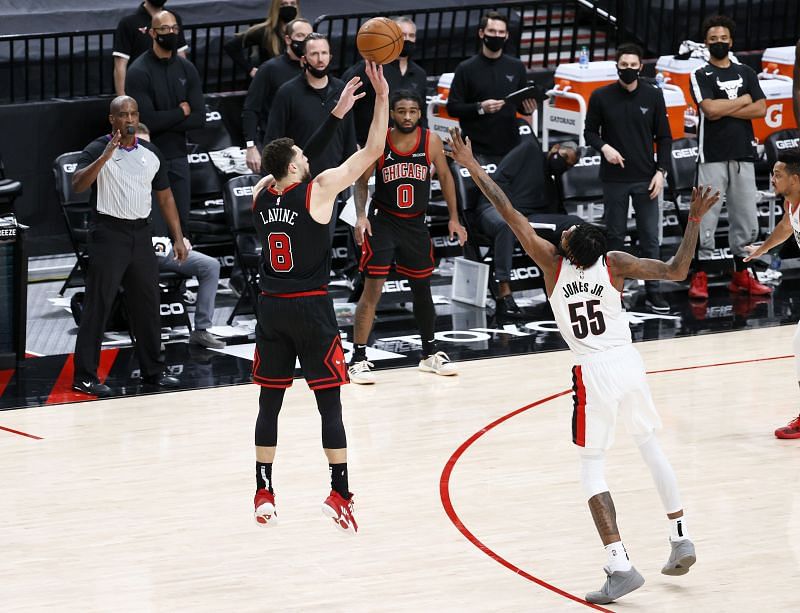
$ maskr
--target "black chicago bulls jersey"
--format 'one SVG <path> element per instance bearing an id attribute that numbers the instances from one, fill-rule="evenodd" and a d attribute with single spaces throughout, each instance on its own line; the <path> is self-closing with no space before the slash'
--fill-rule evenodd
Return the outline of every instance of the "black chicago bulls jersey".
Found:
<path id="1" fill-rule="evenodd" d="M 328 225 L 315 222 L 309 211 L 310 199 L 313 183 L 303 182 L 287 187 L 281 195 L 271 188 L 262 189 L 253 203 L 253 223 L 262 248 L 262 256 L 259 265 L 259 284 L 262 291 L 269 294 L 278 294 L 304 292 L 326 286 L 329 280 L 331 264 L 331 238 Z"/>
<path id="2" fill-rule="evenodd" d="M 383 156 L 377 161 L 375 188 L 372 201 L 380 208 L 398 217 L 416 217 L 426 212 L 430 194 L 430 160 L 428 150 L 430 133 L 428 129 L 416 128 L 417 138 L 416 145 L 408 152 L 400 153 L 392 146 L 388 130 Z"/>

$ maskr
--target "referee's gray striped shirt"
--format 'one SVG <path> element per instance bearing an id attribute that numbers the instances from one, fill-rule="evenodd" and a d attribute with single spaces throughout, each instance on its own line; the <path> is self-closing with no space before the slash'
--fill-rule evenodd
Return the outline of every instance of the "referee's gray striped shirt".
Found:
<path id="1" fill-rule="evenodd" d="M 136 144 L 130 149 L 119 147 L 105 164 L 97 177 L 97 211 L 103 214 L 127 220 L 147 218 L 150 214 L 152 198 L 152 182 L 160 167 L 160 161 L 157 155 L 147 148 L 137 139 Z"/>

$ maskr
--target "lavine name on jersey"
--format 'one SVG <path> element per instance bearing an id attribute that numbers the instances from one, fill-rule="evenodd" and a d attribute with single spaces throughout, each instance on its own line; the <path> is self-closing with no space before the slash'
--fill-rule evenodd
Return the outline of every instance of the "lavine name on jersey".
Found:
<path id="1" fill-rule="evenodd" d="M 415 163 L 407 163 L 403 162 L 386 166 L 382 169 L 382 179 L 385 184 L 396 180 L 411 179 L 423 181 L 427 180 L 428 169 L 427 165 Z"/>
<path id="2" fill-rule="evenodd" d="M 589 293 L 596 296 L 601 296 L 604 288 L 601 284 L 595 284 L 590 292 L 589 283 L 577 281 L 573 281 L 563 286 L 563 292 L 565 299 L 580 293 Z"/>
<path id="3" fill-rule="evenodd" d="M 259 214 L 264 225 L 275 222 L 282 222 L 294 226 L 297 215 L 297 212 L 282 208 L 270 208 L 265 211 L 259 211 Z"/>

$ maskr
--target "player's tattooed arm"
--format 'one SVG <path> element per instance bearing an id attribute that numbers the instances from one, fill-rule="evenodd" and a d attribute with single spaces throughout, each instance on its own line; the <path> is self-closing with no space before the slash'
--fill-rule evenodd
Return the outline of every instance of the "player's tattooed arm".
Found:
<path id="1" fill-rule="evenodd" d="M 604 545 L 607 545 L 621 540 L 616 520 L 616 513 L 614 504 L 612 499 L 610 493 L 606 491 L 596 495 L 589 499 L 588 504 L 597 530 Z"/>

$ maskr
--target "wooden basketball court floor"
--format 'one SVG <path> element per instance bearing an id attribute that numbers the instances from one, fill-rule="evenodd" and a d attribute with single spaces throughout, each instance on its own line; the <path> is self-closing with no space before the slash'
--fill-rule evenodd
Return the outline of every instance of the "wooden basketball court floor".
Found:
<path id="1" fill-rule="evenodd" d="M 581 597 L 602 584 L 605 556 L 579 488 L 577 453 L 570 440 L 570 354 L 559 352 L 461 363 L 460 377 L 440 378 L 410 369 L 380 371 L 375 387 L 346 386 L 342 392 L 350 447 L 350 473 L 360 531 L 354 538 L 339 532 L 319 511 L 328 490 L 327 466 L 319 446 L 320 426 L 312 395 L 301 380 L 286 395 L 274 474 L 280 525 L 259 529 L 251 518 L 254 487 L 252 437 L 259 388 L 250 385 L 3 412 L 0 416 L 0 611 L 578 611 L 590 608 Z M 660 439 L 677 472 L 699 561 L 685 577 L 664 577 L 658 572 L 668 553 L 668 526 L 647 470 L 622 426 L 608 460 L 608 476 L 624 541 L 646 583 L 641 589 L 602 611 L 796 611 L 800 560 L 800 441 L 777 441 L 771 432 L 796 414 L 798 391 L 790 352 L 794 325 L 636 344 L 648 366 L 653 394 L 665 424 Z"/>

